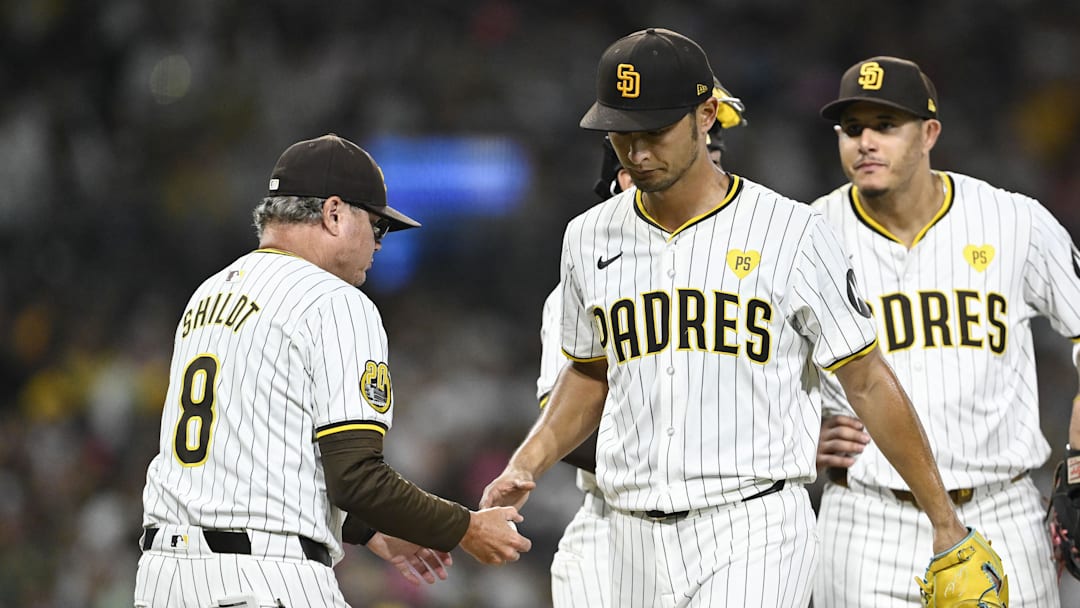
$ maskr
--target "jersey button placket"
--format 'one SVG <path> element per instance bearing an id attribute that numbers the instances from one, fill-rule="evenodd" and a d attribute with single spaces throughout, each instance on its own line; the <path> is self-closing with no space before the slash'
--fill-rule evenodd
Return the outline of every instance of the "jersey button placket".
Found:
<path id="1" fill-rule="evenodd" d="M 679 398 L 678 387 L 675 381 L 675 344 L 671 343 L 659 355 L 656 364 L 656 382 L 659 386 L 657 397 L 660 402 L 657 409 L 660 414 L 657 427 L 654 432 L 659 444 L 658 461 L 658 470 L 664 474 L 664 493 L 670 493 L 671 482 L 677 478 L 677 467 L 673 467 L 670 457 L 675 447 L 673 443 L 676 434 L 675 421 L 681 419 L 680 415 L 677 411 Z M 672 314 L 673 314 L 679 286 L 676 284 L 677 268 L 676 241 L 667 241 L 664 246 L 660 269 L 666 277 L 667 289 L 672 299 Z M 677 338 L 672 336 L 673 341 Z"/>

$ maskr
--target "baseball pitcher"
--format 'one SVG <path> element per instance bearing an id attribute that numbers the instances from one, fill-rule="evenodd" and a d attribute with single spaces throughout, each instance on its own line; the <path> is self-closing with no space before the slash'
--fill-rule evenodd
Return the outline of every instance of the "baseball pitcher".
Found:
<path id="1" fill-rule="evenodd" d="M 571 608 L 575 606 L 602 607 L 611 605 L 608 599 L 611 575 L 609 571 L 609 508 L 597 485 L 595 474 L 596 433 L 594 433 L 564 460 L 579 467 L 576 484 L 584 493 L 583 504 L 565 530 L 551 565 L 552 595 L 555 608 Z M 537 386 L 541 407 L 545 405 L 559 373 L 569 361 L 563 354 L 561 348 L 562 290 L 561 283 L 547 296 L 543 307 L 541 332 L 542 346 L 541 368 Z M 718 80 L 714 80 L 713 95 L 719 102 L 718 117 L 708 134 L 707 148 L 711 161 L 719 167 L 724 146 L 722 130 L 746 124 L 744 103 L 729 92 Z M 629 173 L 621 166 L 609 139 L 604 137 L 600 177 L 593 190 L 604 200 L 630 188 L 632 183 Z"/>
<path id="2" fill-rule="evenodd" d="M 583 128 L 606 131 L 636 187 L 590 209 L 567 225 L 562 252 L 563 352 L 574 361 L 561 372 L 544 413 L 501 474 L 486 489 L 481 504 L 523 505 L 540 474 L 597 429 L 597 482 L 611 509 L 611 605 L 648 607 L 721 606 L 807 606 L 818 550 L 814 516 L 803 484 L 813 479 L 820 416 L 818 368 L 834 370 L 861 416 L 910 485 L 934 525 L 934 552 L 979 541 L 959 520 L 945 493 L 914 409 L 878 350 L 875 327 L 838 239 L 818 212 L 714 165 L 707 155 L 706 136 L 717 117 L 719 103 L 711 94 L 714 75 L 699 45 L 670 30 L 650 28 L 619 39 L 604 52 L 597 71 L 597 101 L 581 120 Z"/>

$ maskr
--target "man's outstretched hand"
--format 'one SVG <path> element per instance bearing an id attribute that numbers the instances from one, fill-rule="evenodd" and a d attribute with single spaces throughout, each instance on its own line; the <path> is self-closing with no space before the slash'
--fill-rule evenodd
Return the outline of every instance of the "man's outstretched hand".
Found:
<path id="1" fill-rule="evenodd" d="M 409 582 L 417 586 L 424 582 L 432 585 L 438 580 L 446 580 L 448 576 L 446 569 L 452 565 L 452 556 L 448 553 L 426 548 L 407 541 L 377 532 L 368 542 L 366 546 L 376 555 L 394 565 Z"/>

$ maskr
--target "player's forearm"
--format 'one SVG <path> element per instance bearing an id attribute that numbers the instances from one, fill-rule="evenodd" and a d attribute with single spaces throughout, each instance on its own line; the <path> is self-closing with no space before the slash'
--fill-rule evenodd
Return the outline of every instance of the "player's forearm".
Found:
<path id="1" fill-rule="evenodd" d="M 905 481 L 935 527 L 960 526 L 953 506 L 946 493 L 926 436 L 915 410 L 892 370 L 876 349 L 867 355 L 840 368 L 837 375 L 854 410 L 881 451 Z"/>
<path id="2" fill-rule="evenodd" d="M 598 433 L 595 431 L 561 460 L 575 467 L 588 472 L 595 473 L 596 467 L 596 452 Z"/>
<path id="3" fill-rule="evenodd" d="M 955 519 L 955 512 L 946 492 L 923 429 L 914 411 L 906 401 L 894 395 L 870 396 L 869 407 L 855 408 L 875 443 L 908 485 L 922 508 L 935 526 Z"/>
<path id="4" fill-rule="evenodd" d="M 543 412 L 525 440 L 512 457 L 508 468 L 527 472 L 535 479 L 585 441 L 598 427 L 607 392 L 606 373 L 606 364 L 600 363 L 583 364 L 574 362 L 562 371 Z"/>
<path id="5" fill-rule="evenodd" d="M 424 546 L 448 552 L 458 545 L 469 526 L 470 513 L 465 507 L 426 492 L 403 478 L 382 460 L 381 436 L 368 431 L 351 431 L 319 440 L 326 477 L 328 495 L 335 505 L 380 532 Z"/>

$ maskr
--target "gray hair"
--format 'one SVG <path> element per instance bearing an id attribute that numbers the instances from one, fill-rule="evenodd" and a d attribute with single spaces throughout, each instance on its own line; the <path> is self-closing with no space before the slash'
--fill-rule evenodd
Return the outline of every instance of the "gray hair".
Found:
<path id="1" fill-rule="evenodd" d="M 253 210 L 253 218 L 257 236 L 261 240 L 263 232 L 267 225 L 274 223 L 288 224 L 293 223 L 310 224 L 317 223 L 321 217 L 323 204 L 326 199 L 314 197 L 282 196 L 265 197 Z"/>

